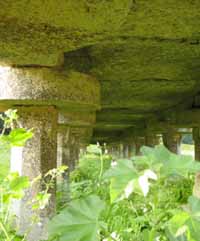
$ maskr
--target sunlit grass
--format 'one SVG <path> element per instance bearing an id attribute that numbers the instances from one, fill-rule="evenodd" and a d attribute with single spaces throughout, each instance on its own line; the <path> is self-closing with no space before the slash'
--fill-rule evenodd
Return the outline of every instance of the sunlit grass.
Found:
<path id="1" fill-rule="evenodd" d="M 181 144 L 181 154 L 188 155 L 190 155 L 194 157 L 194 145 L 185 144 Z"/>

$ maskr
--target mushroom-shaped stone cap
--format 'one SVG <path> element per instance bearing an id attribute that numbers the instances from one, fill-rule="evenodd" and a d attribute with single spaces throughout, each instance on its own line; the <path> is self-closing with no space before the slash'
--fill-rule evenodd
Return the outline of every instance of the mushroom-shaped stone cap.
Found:
<path id="1" fill-rule="evenodd" d="M 61 70 L 48 68 L 44 67 L 36 67 L 38 68 L 30 67 L 17 68 L 7 67 L 0 67 L 0 100 L 1 104 L 16 105 L 20 104 L 25 105 L 53 105 L 61 107 L 77 107 L 94 109 L 98 109 L 100 102 L 100 87 L 98 81 L 94 78 L 90 76 L 83 73 L 72 71 Z"/>

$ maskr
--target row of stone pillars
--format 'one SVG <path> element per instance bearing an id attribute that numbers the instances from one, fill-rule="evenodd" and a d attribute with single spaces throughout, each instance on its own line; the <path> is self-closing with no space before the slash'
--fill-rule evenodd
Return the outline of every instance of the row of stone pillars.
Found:
<path id="1" fill-rule="evenodd" d="M 177 154 L 181 154 L 181 143 L 182 133 L 177 131 L 176 129 L 171 129 L 167 132 L 164 132 L 162 135 L 154 134 L 143 136 L 139 136 L 131 139 L 116 143 L 111 143 L 108 147 L 109 153 L 111 153 L 114 157 L 123 158 L 129 158 L 134 155 L 140 155 L 140 149 L 142 146 L 146 146 L 153 147 L 162 143 L 172 152 Z M 195 157 L 196 160 L 200 160 L 200 129 L 198 128 L 193 128 L 194 151 Z"/>
<path id="2" fill-rule="evenodd" d="M 26 67 L 18 68 L 6 67 L 1 69 L 0 76 L 0 106 L 2 111 L 8 108 L 16 108 L 20 117 L 19 124 L 25 128 L 29 129 L 33 129 L 34 137 L 22 148 L 13 148 L 11 158 L 11 171 L 17 171 L 22 175 L 28 176 L 32 180 L 39 175 L 43 175 L 51 169 L 56 168 L 58 159 L 58 165 L 64 164 L 69 166 L 69 170 L 73 170 L 79 155 L 79 150 L 84 148 L 89 142 L 95 120 L 95 113 L 100 104 L 100 90 L 99 83 L 94 79 L 82 73 L 71 71 L 66 72 L 59 69 L 54 69 L 42 67 Z M 28 204 L 34 197 L 37 192 L 41 190 L 41 186 L 37 185 L 27 191 L 24 199 L 15 206 L 16 215 L 19 217 L 19 226 L 24 233 L 29 227 L 33 213 Z M 52 191 L 52 197 L 48 209 L 41 214 L 42 222 L 33 227 L 28 238 L 29 241 L 45 240 L 46 236 L 45 230 L 46 218 L 54 212 L 55 208 L 55 191 Z M 139 150 L 142 145 L 154 146 L 158 143 L 159 137 L 151 135 L 144 137 L 139 137 L 135 138 L 135 154 L 139 154 Z M 178 148 L 180 141 L 175 132 L 170 132 L 163 135 L 163 143 L 172 151 L 178 153 Z M 111 147 L 113 153 L 121 152 L 123 156 L 130 157 L 133 152 L 132 143 L 127 143 L 123 147 L 116 145 Z M 195 145 L 196 158 L 200 160 L 200 139 L 199 130 L 194 129 Z"/>
<path id="3" fill-rule="evenodd" d="M 34 137 L 22 148 L 13 147 L 11 153 L 11 171 L 17 171 L 22 175 L 28 176 L 32 180 L 38 176 L 46 173 L 57 166 L 57 158 L 58 160 L 58 165 L 63 164 L 69 166 L 69 170 L 73 169 L 78 158 L 80 147 L 87 145 L 92 134 L 92 128 L 95 121 L 96 111 L 100 105 L 100 87 L 97 80 L 83 73 L 66 70 L 41 67 L 23 67 L 19 68 L 9 67 L 2 67 L 0 73 L 0 104 L 1 112 L 9 108 L 17 109 L 20 117 L 18 121 L 19 126 L 29 129 L 33 129 Z M 14 202 L 13 208 L 18 218 L 18 224 L 21 232 L 24 233 L 29 229 L 34 213 L 29 204 L 34 198 L 37 192 L 41 191 L 41 185 L 35 185 L 26 191 L 24 199 L 19 202 Z M 35 241 L 47 239 L 46 226 L 47 218 L 53 214 L 55 210 L 55 190 L 51 190 L 52 196 L 48 208 L 44 210 L 40 213 L 41 221 L 32 227 L 28 236 L 28 241 Z"/>
<path id="4" fill-rule="evenodd" d="M 54 107 L 49 106 L 31 107 L 18 107 L 19 121 L 19 125 L 29 129 L 33 129 L 34 135 L 32 139 L 22 148 L 13 147 L 11 151 L 11 171 L 18 171 L 22 175 L 28 176 L 32 180 L 39 175 L 43 175 L 52 169 L 64 165 L 68 166 L 68 171 L 63 176 L 62 184 L 63 192 L 63 202 L 65 202 L 69 196 L 68 191 L 68 172 L 72 171 L 75 167 L 79 158 L 80 149 L 86 147 L 89 143 L 92 133 L 92 126 L 95 119 L 95 112 L 76 113 L 65 113 L 64 120 L 63 122 L 63 114 L 59 115 L 58 110 Z M 32 188 L 33 189 L 27 191 L 23 201 L 15 203 L 14 208 L 19 221 L 19 224 L 21 233 L 25 233 L 30 225 L 33 214 L 33 212 L 28 204 L 32 200 L 33 200 L 37 192 L 41 191 L 41 187 L 37 185 Z M 47 235 L 45 231 L 45 226 L 49 216 L 55 212 L 55 191 L 54 189 L 48 208 L 41 213 L 41 220 L 38 225 L 34 225 L 28 237 L 28 240 L 35 241 L 40 239 L 44 240 L 47 239 Z M 58 119 L 60 122 L 58 125 Z"/>

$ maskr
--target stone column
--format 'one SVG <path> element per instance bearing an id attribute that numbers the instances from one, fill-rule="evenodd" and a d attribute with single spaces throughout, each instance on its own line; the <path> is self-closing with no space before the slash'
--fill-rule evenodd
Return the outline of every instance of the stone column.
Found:
<path id="1" fill-rule="evenodd" d="M 61 163 L 68 165 L 71 172 L 74 169 L 75 165 L 79 158 L 80 150 L 81 148 L 86 147 L 89 143 L 92 136 L 93 126 L 96 121 L 96 113 L 93 111 L 84 111 L 80 112 L 79 110 L 72 112 L 63 111 L 60 111 L 59 118 L 59 130 L 60 128 L 59 135 L 66 140 L 60 144 L 59 148 L 63 154 Z M 66 148 L 70 150 L 67 153 L 70 159 L 66 164 L 64 160 L 65 159 L 69 158 L 65 156 L 66 151 L 62 151 L 62 149 L 66 150 Z M 66 129 L 67 131 L 67 136 L 66 133 Z"/>
<path id="2" fill-rule="evenodd" d="M 153 147 L 157 145 L 159 145 L 159 141 L 160 137 L 158 135 L 154 134 L 147 134 L 145 137 L 146 146 Z"/>
<path id="3" fill-rule="evenodd" d="M 113 158 L 118 159 L 120 158 L 120 144 L 118 143 L 114 143 L 113 146 Z"/>
<path id="4" fill-rule="evenodd" d="M 163 133 L 163 144 L 172 152 L 178 154 L 180 154 L 181 150 L 180 151 L 181 139 L 181 134 L 176 132 L 176 130 L 170 130 L 167 132 Z"/>
<path id="5" fill-rule="evenodd" d="M 133 148 L 133 144 L 132 146 L 131 142 L 127 141 L 129 142 L 125 142 L 123 145 L 123 157 L 127 159 L 130 159 L 131 158 L 133 153 L 132 154 Z"/>
<path id="6" fill-rule="evenodd" d="M 61 188 L 60 190 L 62 193 L 62 202 L 64 206 L 68 200 L 69 201 L 70 197 L 69 176 L 70 172 L 72 172 L 78 164 L 80 153 L 81 148 L 85 148 L 89 143 L 90 139 L 92 135 L 92 127 L 96 119 L 96 115 L 94 111 L 90 112 L 82 112 L 78 111 L 70 112 L 64 111 L 60 111 L 59 118 L 59 123 L 58 146 L 58 166 L 64 165 L 69 166 L 67 170 L 64 174 L 61 180 L 58 180 L 59 187 Z"/>
<path id="7" fill-rule="evenodd" d="M 50 170 L 56 167 L 56 151 L 57 145 L 56 141 L 57 131 L 57 108 L 48 106 L 46 107 L 26 107 L 18 107 L 18 113 L 20 117 L 19 121 L 20 125 L 25 128 L 29 129 L 33 128 L 34 136 L 27 143 L 23 148 L 14 147 L 11 153 L 11 171 L 17 171 L 24 176 L 28 176 L 32 180 L 37 177 L 41 175 L 42 176 Z M 38 192 L 42 191 L 42 187 L 37 183 L 25 193 L 25 196 L 22 201 L 14 203 L 14 209 L 18 217 L 20 230 L 21 233 L 26 233 L 30 229 L 30 225 L 32 222 L 32 218 L 35 213 L 30 205 L 30 200 L 34 200 Z M 28 236 L 28 240 L 34 241 L 39 238 L 43 239 L 47 238 L 47 235 L 45 227 L 49 216 L 53 215 L 55 208 L 55 189 L 51 189 L 51 196 L 49 204 L 47 208 L 38 213 L 41 220 L 36 224 L 32 225 L 30 232 Z"/>
<path id="8" fill-rule="evenodd" d="M 195 160 L 200 161 L 200 128 L 196 127 L 194 129 L 193 127 L 193 132 L 194 148 L 195 156 Z"/>
<path id="9" fill-rule="evenodd" d="M 200 161 L 200 129 L 199 127 L 195 127 L 194 129 L 193 127 L 193 135 L 194 145 L 195 159 L 196 161 Z M 195 176 L 195 180 L 193 190 L 193 195 L 198 198 L 200 199 L 200 172 L 197 172 Z"/>
<path id="10" fill-rule="evenodd" d="M 127 152 L 128 156 L 126 157 L 129 159 L 133 156 L 134 152 L 133 151 L 134 147 L 133 149 L 133 144 L 129 143 L 127 146 L 128 151 L 127 149 L 128 154 Z"/>
<path id="11" fill-rule="evenodd" d="M 135 143 L 136 151 L 136 155 L 141 155 L 140 148 L 141 150 L 141 147 L 145 145 L 145 137 L 141 137 L 139 136 L 135 138 Z"/>
<path id="12" fill-rule="evenodd" d="M 124 143 L 122 144 L 122 148 L 123 158 L 125 158 L 126 159 L 128 155 L 127 150 L 128 152 L 127 145 L 128 144 Z"/>

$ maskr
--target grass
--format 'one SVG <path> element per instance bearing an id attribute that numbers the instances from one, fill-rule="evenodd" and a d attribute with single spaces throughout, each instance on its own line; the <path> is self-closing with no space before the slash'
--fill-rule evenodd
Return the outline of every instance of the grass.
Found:
<path id="1" fill-rule="evenodd" d="M 188 155 L 192 155 L 194 158 L 194 145 L 185 144 L 181 144 L 181 154 Z"/>

